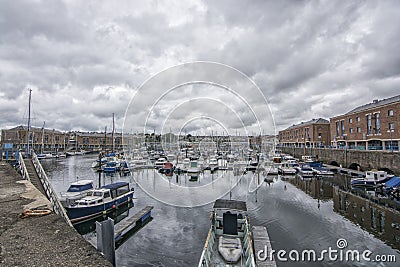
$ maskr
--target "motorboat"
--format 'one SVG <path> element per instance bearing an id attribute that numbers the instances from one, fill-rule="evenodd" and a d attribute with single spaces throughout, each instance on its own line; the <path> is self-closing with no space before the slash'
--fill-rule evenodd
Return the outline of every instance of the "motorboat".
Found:
<path id="1" fill-rule="evenodd" d="M 107 161 L 107 159 L 105 158 L 100 159 L 102 160 L 98 159 L 92 163 L 91 167 L 94 168 L 100 168 L 101 166 L 106 165 Z"/>
<path id="2" fill-rule="evenodd" d="M 311 161 L 306 164 L 307 165 L 313 170 L 315 176 L 321 177 L 324 176 L 332 176 L 335 174 L 327 168 L 323 166 L 322 162 L 316 161 Z"/>
<path id="3" fill-rule="evenodd" d="M 158 169 L 163 167 L 166 162 L 167 164 L 167 159 L 163 157 L 158 158 L 155 162 L 154 165 L 154 166 L 157 170 Z"/>
<path id="4" fill-rule="evenodd" d="M 165 162 L 162 168 L 160 168 L 160 172 L 165 173 L 163 174 L 168 174 L 173 173 L 174 169 L 174 165 L 170 162 L 166 162 L 166 164 Z"/>
<path id="5" fill-rule="evenodd" d="M 294 167 L 292 163 L 287 162 L 283 162 L 279 165 L 278 169 L 280 174 L 285 175 L 294 175 L 298 172 L 297 171 Z"/>
<path id="6" fill-rule="evenodd" d="M 37 157 L 39 160 L 42 159 L 51 159 L 55 157 L 50 153 L 41 153 L 43 154 L 38 154 Z"/>
<path id="7" fill-rule="evenodd" d="M 217 170 L 219 166 L 218 165 L 218 160 L 215 158 L 210 158 L 208 164 L 211 171 L 213 171 Z"/>
<path id="8" fill-rule="evenodd" d="M 130 168 L 127 161 L 125 160 L 123 160 L 119 162 L 119 171 L 122 173 L 126 174 L 130 173 Z"/>
<path id="9" fill-rule="evenodd" d="M 147 160 L 143 158 L 145 157 L 137 156 L 139 157 L 134 157 L 133 160 L 130 161 L 130 166 L 132 166 L 132 168 L 140 168 L 144 167 L 147 163 Z"/>
<path id="10" fill-rule="evenodd" d="M 70 185 L 66 192 L 64 192 L 60 193 L 60 201 L 61 203 L 64 207 L 69 206 L 75 204 L 76 200 L 80 199 L 85 196 L 86 196 L 88 192 L 94 189 L 93 182 L 92 180 L 80 180 L 70 184 Z"/>
<path id="11" fill-rule="evenodd" d="M 300 169 L 299 173 L 302 178 L 312 178 L 314 175 L 314 171 L 309 165 L 303 164 L 300 168 Z"/>
<path id="12" fill-rule="evenodd" d="M 189 169 L 190 165 L 191 162 L 189 158 L 185 158 L 184 160 L 183 158 L 183 166 L 182 166 L 184 171 L 187 171 Z"/>
<path id="13" fill-rule="evenodd" d="M 113 161 L 109 162 L 107 162 L 103 169 L 103 172 L 108 173 L 113 173 L 119 170 L 119 162 Z"/>
<path id="14" fill-rule="evenodd" d="M 192 173 L 192 174 L 194 173 L 195 174 L 200 172 L 200 170 L 198 162 L 199 161 L 193 160 L 191 162 L 190 160 L 190 165 L 188 169 L 187 170 L 188 173 Z"/>
<path id="15" fill-rule="evenodd" d="M 221 199 L 217 199 L 214 204 L 213 210 L 211 216 L 211 225 L 199 262 L 198 267 L 215 266 L 241 266 L 256 267 L 255 261 L 255 257 L 253 253 L 253 243 L 251 235 L 249 218 L 247 212 L 246 202 L 233 200 Z"/>
<path id="16" fill-rule="evenodd" d="M 356 187 L 373 187 L 379 184 L 385 183 L 393 177 L 393 175 L 389 175 L 386 171 L 366 171 L 365 176 L 364 178 L 355 178 L 351 179 L 351 186 Z"/>
<path id="17" fill-rule="evenodd" d="M 131 190 L 128 182 L 118 182 L 109 184 L 97 189 L 94 189 L 88 192 L 87 195 L 82 198 L 77 200 L 71 205 L 66 206 L 66 211 L 68 216 L 73 224 L 84 221 L 111 211 L 115 209 L 124 204 L 131 202 L 133 199 L 133 189 Z"/>

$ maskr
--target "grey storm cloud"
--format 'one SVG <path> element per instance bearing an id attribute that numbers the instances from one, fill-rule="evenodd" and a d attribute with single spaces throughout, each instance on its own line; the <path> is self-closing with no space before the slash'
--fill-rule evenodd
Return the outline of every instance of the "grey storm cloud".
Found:
<path id="1" fill-rule="evenodd" d="M 261 89 L 273 113 L 278 130 L 299 122 L 318 117 L 326 118 L 346 112 L 359 105 L 398 94 L 400 82 L 400 5 L 398 1 L 233 1 L 117 1 L 4 1 L 0 4 L 0 129 L 26 123 L 28 95 L 28 88 L 32 89 L 33 124 L 40 127 L 45 120 L 48 127 L 63 130 L 104 130 L 105 125 L 110 127 L 114 112 L 118 131 L 123 127 L 125 111 L 142 84 L 153 75 L 177 64 L 195 61 L 214 61 L 231 66 L 249 76 Z M 252 115 L 239 99 L 215 90 L 186 88 L 164 97 L 153 110 L 146 104 L 155 102 L 165 88 L 160 83 L 158 89 L 141 92 L 143 101 L 137 104 L 137 116 L 146 116 L 152 110 L 149 126 L 156 128 L 165 123 L 167 128 L 178 129 L 195 116 L 200 116 L 188 124 L 186 131 L 213 130 L 213 121 L 200 117 L 213 114 L 214 119 L 223 121 L 225 127 L 234 131 L 242 127 L 236 115 L 247 124 L 252 124 Z M 243 89 L 252 109 L 257 111 L 265 107 L 265 103 L 252 91 Z M 217 105 L 211 100 L 185 101 L 196 96 L 225 101 L 225 105 Z M 170 111 L 172 107 L 178 107 L 166 123 L 164 114 Z M 130 121 L 132 128 L 142 122 Z"/>

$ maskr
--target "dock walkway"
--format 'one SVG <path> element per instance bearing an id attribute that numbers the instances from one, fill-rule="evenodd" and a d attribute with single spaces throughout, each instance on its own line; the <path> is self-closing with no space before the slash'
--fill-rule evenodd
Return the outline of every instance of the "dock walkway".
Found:
<path id="1" fill-rule="evenodd" d="M 24 210 L 37 208 L 46 209 L 52 209 L 51 204 L 46 197 L 29 182 L 21 177 L 8 163 L 0 161 L 0 266 L 113 266 L 105 258 L 72 227 L 69 226 L 61 217 L 56 214 L 52 213 L 46 216 L 21 218 L 20 215 Z"/>
<path id="2" fill-rule="evenodd" d="M 262 226 L 253 226 L 252 229 L 254 245 L 254 249 L 255 253 L 256 263 L 258 267 L 276 267 L 276 263 L 273 258 L 272 260 L 269 256 L 272 251 L 272 248 L 269 236 L 266 227 Z M 264 260 L 260 260 L 260 259 L 257 254 L 261 251 L 263 251 L 260 256 L 265 258 Z"/>

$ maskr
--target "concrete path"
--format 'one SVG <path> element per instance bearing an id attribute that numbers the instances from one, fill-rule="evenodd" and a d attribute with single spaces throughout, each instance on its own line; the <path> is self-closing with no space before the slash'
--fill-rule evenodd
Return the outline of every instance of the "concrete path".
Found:
<path id="1" fill-rule="evenodd" d="M 69 226 L 57 215 L 53 213 L 44 216 L 21 218 L 20 215 L 24 210 L 37 208 L 44 209 L 51 208 L 51 204 L 33 185 L 26 181 L 21 179 L 21 177 L 8 163 L 0 161 L 0 266 L 112 266 L 108 261 L 73 228 Z"/>

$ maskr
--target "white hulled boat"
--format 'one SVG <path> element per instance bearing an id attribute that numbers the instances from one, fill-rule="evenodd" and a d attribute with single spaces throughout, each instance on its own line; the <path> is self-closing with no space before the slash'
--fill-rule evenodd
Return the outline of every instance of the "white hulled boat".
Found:
<path id="1" fill-rule="evenodd" d="M 215 266 L 245 266 L 254 267 L 256 266 L 250 229 L 250 225 L 245 202 L 232 200 L 219 199 L 215 201 L 211 218 L 212 222 L 201 256 L 198 267 Z"/>

